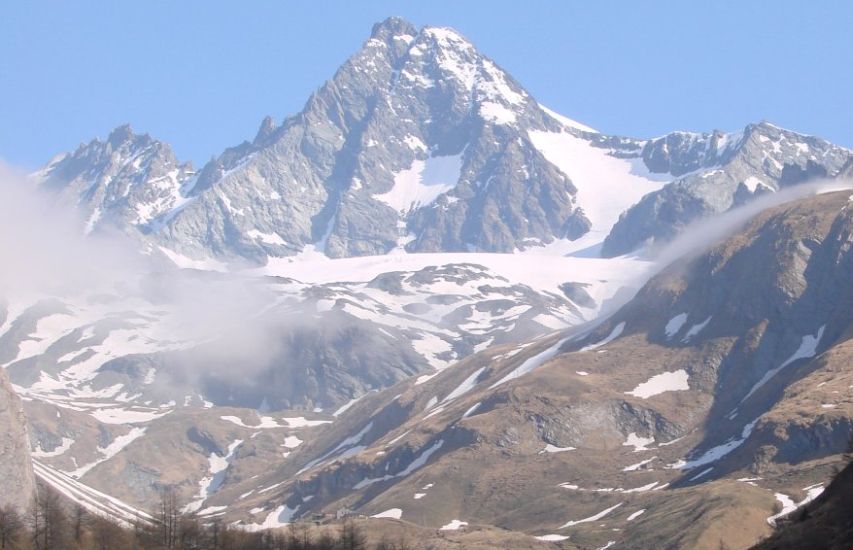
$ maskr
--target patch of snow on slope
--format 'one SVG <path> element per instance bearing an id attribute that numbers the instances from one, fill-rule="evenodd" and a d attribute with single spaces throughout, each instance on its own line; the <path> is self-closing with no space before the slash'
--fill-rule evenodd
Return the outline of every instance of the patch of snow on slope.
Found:
<path id="1" fill-rule="evenodd" d="M 781 365 L 766 372 L 762 378 L 753 386 L 745 397 L 741 401 L 741 403 L 745 401 L 779 372 L 787 366 L 797 360 L 805 358 L 810 358 L 816 356 L 816 351 L 822 337 L 826 325 L 820 327 L 815 335 L 809 335 L 803 336 L 799 348 L 786 360 Z"/>
<path id="2" fill-rule="evenodd" d="M 359 432 L 344 439 L 331 450 L 319 457 L 309 462 L 298 471 L 296 475 L 300 474 L 311 469 L 324 461 L 328 458 L 333 456 L 342 451 L 344 452 L 335 458 L 342 460 L 359 452 L 366 447 L 360 445 L 363 438 L 373 428 L 373 421 L 369 421 Z"/>
<path id="3" fill-rule="evenodd" d="M 645 512 L 645 508 L 635 512 L 631 514 L 627 517 L 627 521 L 632 521 L 641 515 Z"/>
<path id="4" fill-rule="evenodd" d="M 57 313 L 40 318 L 36 323 L 35 331 L 21 340 L 18 344 L 18 353 L 14 361 L 18 361 L 30 357 L 44 353 L 47 348 L 63 335 L 71 332 L 74 328 L 68 324 L 75 320 L 73 316 L 62 313 Z"/>
<path id="5" fill-rule="evenodd" d="M 482 403 L 478 402 L 472 406 L 462 415 L 462 419 L 466 418 L 474 413 L 480 407 Z"/>
<path id="6" fill-rule="evenodd" d="M 482 367 L 469 376 L 444 398 L 441 402 L 443 404 L 447 403 L 463 395 L 471 390 L 476 386 L 478 379 L 486 367 Z"/>
<path id="7" fill-rule="evenodd" d="M 398 212 L 405 212 L 431 204 L 439 196 L 455 187 L 459 179 L 462 165 L 462 153 L 458 155 L 431 157 L 426 160 L 414 160 L 410 168 L 399 172 L 394 175 L 394 185 L 388 192 L 373 195 L 373 198 L 388 205 Z"/>
<path id="8" fill-rule="evenodd" d="M 310 427 L 326 424 L 332 423 L 332 420 L 309 420 L 303 417 L 285 417 L 280 419 L 287 423 L 287 427 L 293 428 Z M 262 426 L 257 427 L 274 427 L 272 426 Z"/>
<path id="9" fill-rule="evenodd" d="M 623 444 L 623 446 L 634 446 L 634 452 L 646 451 L 650 449 L 646 446 L 655 443 L 655 438 L 645 438 L 638 436 L 636 433 L 632 432 L 627 436 L 626 440 Z"/>
<path id="10" fill-rule="evenodd" d="M 544 351 L 524 361 L 524 362 L 502 378 L 490 386 L 489 389 L 492 389 L 506 382 L 520 377 L 530 372 L 556 356 L 566 339 L 563 339 Z"/>
<path id="11" fill-rule="evenodd" d="M 366 393 L 352 399 L 345 404 L 340 407 L 334 412 L 333 411 L 332 416 L 337 417 L 346 411 L 367 394 Z"/>
<path id="12" fill-rule="evenodd" d="M 192 269 L 223 272 L 227 272 L 227 265 L 211 258 L 201 259 L 193 259 L 164 247 L 158 245 L 158 249 L 171 261 L 178 267 L 182 269 Z"/>
<path id="13" fill-rule="evenodd" d="M 679 461 L 669 467 L 684 470 L 691 469 L 706 465 L 716 461 L 722 458 L 733 451 L 744 443 L 750 436 L 758 420 L 757 419 L 747 424 L 746 424 L 742 430 L 740 438 L 733 438 L 726 442 L 710 449 L 697 458 L 689 461 Z"/>
<path id="14" fill-rule="evenodd" d="M 298 437 L 294 435 L 285 437 L 282 446 L 292 449 L 298 447 L 303 441 Z"/>
<path id="15" fill-rule="evenodd" d="M 580 349 L 581 352 L 594 350 L 603 346 L 611 342 L 620 336 L 624 330 L 625 326 L 625 322 L 621 322 L 614 327 L 609 335 L 602 340 L 593 344 L 591 344 Z"/>
<path id="16" fill-rule="evenodd" d="M 249 275 L 281 276 L 310 284 L 319 284 L 340 282 L 341 274 L 345 273 L 348 281 L 367 283 L 382 274 L 394 271 L 418 271 L 431 266 L 437 267 L 464 264 L 475 264 L 485 267 L 493 276 L 524 284 L 539 292 L 549 292 L 563 296 L 561 285 L 566 282 L 568 272 L 572 281 L 589 285 L 585 289 L 599 305 L 614 297 L 622 287 L 636 288 L 639 279 L 654 267 L 654 263 L 635 258 L 618 258 L 610 259 L 565 257 L 562 250 L 556 251 L 535 248 L 521 254 L 527 256 L 522 262 L 516 254 L 478 253 L 428 253 L 369 256 L 335 259 L 320 255 L 283 258 L 269 257 L 266 267 L 245 271 Z M 530 270 L 530 263 L 535 261 L 538 269 Z M 597 314 L 597 308 L 589 313 Z"/>
<path id="17" fill-rule="evenodd" d="M 541 104 L 538 106 L 547 114 L 565 126 L 586 132 L 593 133 L 601 133 L 596 130 L 588 126 L 560 114 L 548 108 Z"/>
<path id="18" fill-rule="evenodd" d="M 682 340 L 685 343 L 691 340 L 695 336 L 699 334 L 707 325 L 711 320 L 713 316 L 710 316 L 702 322 L 698 324 L 692 326 Z"/>
<path id="19" fill-rule="evenodd" d="M 387 510 L 371 516 L 369 517 L 374 518 L 379 518 L 377 519 L 386 518 L 395 519 L 399 520 L 402 516 L 402 510 L 398 508 L 393 508 L 388 510 Z"/>
<path id="20" fill-rule="evenodd" d="M 697 480 L 702 477 L 711 472 L 714 468 L 713 466 L 712 466 L 705 469 L 699 473 L 691 477 L 688 481 L 692 482 Z"/>
<path id="21" fill-rule="evenodd" d="M 573 447 L 558 447 L 551 444 L 547 444 L 545 448 L 541 450 L 538 454 L 551 453 L 556 453 L 574 450 L 576 449 Z"/>
<path id="22" fill-rule="evenodd" d="M 640 384 L 635 388 L 625 394 L 645 399 L 669 391 L 678 391 L 689 390 L 688 375 L 683 368 L 673 372 L 666 372 L 653 376 L 647 381 Z"/>
<path id="23" fill-rule="evenodd" d="M 479 111 L 480 114 L 483 119 L 489 121 L 502 125 L 508 125 L 514 123 L 516 119 L 515 113 L 510 109 L 496 102 L 487 101 L 480 104 Z"/>
<path id="24" fill-rule="evenodd" d="M 37 448 L 31 452 L 32 457 L 44 458 L 55 457 L 61 455 L 70 449 L 75 440 L 71 438 L 62 437 L 61 444 L 55 447 L 53 451 L 44 451 L 38 443 Z"/>
<path id="25" fill-rule="evenodd" d="M 640 159 L 622 159 L 609 155 L 607 149 L 595 147 L 589 141 L 565 132 L 531 131 L 529 136 L 533 144 L 548 160 L 568 177 L 577 189 L 577 204 L 583 208 L 585 214 L 592 224 L 591 233 L 595 232 L 602 241 L 618 219 L 620 214 L 638 202 L 644 195 L 657 190 L 673 179 L 670 175 L 651 174 Z"/>
<path id="26" fill-rule="evenodd" d="M 293 517 L 298 510 L 299 506 L 293 509 L 285 505 L 280 505 L 270 513 L 266 517 L 262 523 L 258 524 L 255 523 L 242 526 L 246 531 L 257 531 L 282 527 L 289 525 Z"/>
<path id="27" fill-rule="evenodd" d="M 535 536 L 534 538 L 541 541 L 548 542 L 559 542 L 567 540 L 570 537 L 556 534 L 546 534 L 548 535 Z"/>
<path id="28" fill-rule="evenodd" d="M 166 411 L 114 408 L 95 409 L 89 413 L 95 419 L 105 424 L 116 424 L 143 423 L 153 421 L 171 413 L 171 409 Z"/>
<path id="29" fill-rule="evenodd" d="M 118 436 L 106 447 L 98 447 L 97 450 L 102 456 L 94 462 L 85 465 L 71 472 L 66 473 L 73 478 L 80 478 L 93 468 L 98 465 L 110 459 L 135 440 L 144 435 L 146 428 L 142 427 L 134 427 L 127 434 Z"/>
<path id="30" fill-rule="evenodd" d="M 582 519 L 574 521 L 570 521 L 561 526 L 559 529 L 563 529 L 569 527 L 580 524 L 585 523 L 597 521 L 601 519 L 614 510 L 620 507 L 623 503 L 619 503 L 596 514 L 587 518 Z"/>
<path id="31" fill-rule="evenodd" d="M 199 510 L 206 499 L 218 489 L 224 479 L 225 472 L 233 460 L 237 448 L 244 441 L 239 439 L 228 445 L 226 456 L 220 456 L 215 452 L 211 453 L 208 458 L 209 464 L 209 474 L 202 478 L 199 482 L 199 491 L 195 499 L 187 504 L 182 510 L 186 513 L 190 513 Z"/>
<path id="32" fill-rule="evenodd" d="M 750 176 L 744 180 L 744 184 L 750 192 L 754 193 L 759 186 L 768 187 L 758 178 L 754 176 Z"/>
<path id="33" fill-rule="evenodd" d="M 824 488 L 821 483 L 817 485 L 806 487 L 807 495 L 802 501 L 796 503 L 789 497 L 781 493 L 775 493 L 776 498 L 782 505 L 782 510 L 778 513 L 767 518 L 767 523 L 774 527 L 776 526 L 776 520 L 789 514 L 799 508 L 809 503 L 818 497 L 823 492 Z"/>
<path id="34" fill-rule="evenodd" d="M 443 444 L 443 440 L 438 440 L 425 450 L 403 470 L 393 475 L 386 475 L 380 478 L 365 479 L 357 483 L 352 487 L 355 491 L 371 485 L 375 483 L 401 477 L 405 477 L 426 464 L 431 456 L 441 448 Z"/>
<path id="35" fill-rule="evenodd" d="M 675 316 L 666 323 L 665 330 L 666 338 L 670 339 L 678 333 L 686 322 L 688 316 L 687 313 L 682 313 Z"/>
<path id="36" fill-rule="evenodd" d="M 658 457 L 655 456 L 632 465 L 626 466 L 628 467 L 623 468 L 623 472 L 637 471 L 643 466 L 650 463 Z"/>
<path id="37" fill-rule="evenodd" d="M 468 525 L 468 522 L 457 520 L 459 519 L 453 519 L 453 520 L 439 529 L 440 531 L 457 530 L 463 527 Z"/>
<path id="38" fill-rule="evenodd" d="M 286 245 L 287 243 L 276 233 L 265 233 L 260 231 L 256 229 L 248 230 L 246 235 L 253 239 L 258 240 L 266 244 L 275 245 Z"/>

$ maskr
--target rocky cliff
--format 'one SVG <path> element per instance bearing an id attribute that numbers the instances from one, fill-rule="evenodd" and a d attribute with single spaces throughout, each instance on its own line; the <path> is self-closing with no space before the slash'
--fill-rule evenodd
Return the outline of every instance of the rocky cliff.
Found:
<path id="1" fill-rule="evenodd" d="M 0 368 L 0 488 L 0 506 L 11 505 L 23 511 L 29 506 L 34 490 L 34 479 L 27 432 L 27 422 L 19 398 L 13 390 L 5 373 Z"/>

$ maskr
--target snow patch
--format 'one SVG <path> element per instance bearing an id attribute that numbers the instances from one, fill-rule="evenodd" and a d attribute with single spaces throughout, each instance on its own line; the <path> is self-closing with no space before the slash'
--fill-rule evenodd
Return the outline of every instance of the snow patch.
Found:
<path id="1" fill-rule="evenodd" d="M 627 517 L 627 521 L 632 521 L 641 515 L 645 512 L 645 508 L 635 512 L 631 514 Z"/>
<path id="2" fill-rule="evenodd" d="M 583 347 L 579 351 L 583 352 L 587 351 L 591 351 L 604 346 L 611 342 L 620 336 L 623 332 L 625 328 L 625 322 L 623 321 L 616 325 L 608 336 L 602 340 L 596 343 Z"/>
<path id="3" fill-rule="evenodd" d="M 520 377 L 528 373 L 537 368 L 557 355 L 561 347 L 568 339 L 563 339 L 544 351 L 526 360 L 520 365 L 513 370 L 498 381 L 490 386 L 489 389 L 492 389 L 506 382 Z"/>
<path id="4" fill-rule="evenodd" d="M 399 508 L 392 508 L 390 509 L 371 516 L 369 517 L 380 519 L 382 518 L 401 519 L 402 515 L 402 510 Z"/>
<path id="5" fill-rule="evenodd" d="M 638 385 L 637 387 L 630 391 L 624 393 L 644 399 L 663 393 L 670 391 L 682 391 L 689 390 L 688 375 L 683 368 L 673 372 L 667 372 L 656 375 L 652 377 L 647 381 Z"/>
<path id="6" fill-rule="evenodd" d="M 386 204 L 395 210 L 404 213 L 431 204 L 441 195 L 454 188 L 459 180 L 462 164 L 462 153 L 458 155 L 431 157 L 426 160 L 415 159 L 410 168 L 399 172 L 394 175 L 394 186 L 387 192 L 373 195 L 373 198 Z"/>
<path id="7" fill-rule="evenodd" d="M 623 446 L 634 446 L 634 452 L 646 451 L 650 449 L 646 446 L 655 443 L 655 438 L 645 438 L 638 436 L 636 433 L 632 432 L 627 436 L 626 440 L 623 444 Z"/>
<path id="8" fill-rule="evenodd" d="M 675 316 L 666 323 L 665 330 L 666 338 L 670 339 L 678 333 L 686 322 L 688 315 L 687 313 L 682 313 Z"/>
<path id="9" fill-rule="evenodd" d="M 658 457 L 655 456 L 632 465 L 626 467 L 621 471 L 626 472 L 635 471 L 639 469 L 643 466 L 650 463 Z"/>
<path id="10" fill-rule="evenodd" d="M 758 420 L 757 419 L 747 424 L 746 424 L 742 430 L 740 438 L 733 438 L 726 442 L 710 449 L 697 458 L 689 461 L 680 461 L 668 467 L 683 470 L 691 469 L 707 465 L 720 459 L 733 451 L 744 443 L 750 436 Z"/>
<path id="11" fill-rule="evenodd" d="M 604 510 L 590 517 L 579 520 L 569 521 L 560 527 L 559 529 L 563 529 L 569 527 L 580 524 L 585 523 L 597 521 L 601 519 L 614 510 L 615 510 L 625 503 L 623 502 Z"/>
<path id="12" fill-rule="evenodd" d="M 548 542 L 562 542 L 570 538 L 567 536 L 555 534 L 546 534 L 548 535 L 535 536 L 534 538 L 541 541 Z"/>
<path id="13" fill-rule="evenodd" d="M 463 527 L 468 525 L 468 522 L 461 521 L 457 519 L 453 519 L 453 520 L 439 529 L 440 531 L 457 530 Z"/>
<path id="14" fill-rule="evenodd" d="M 790 357 L 777 367 L 769 370 L 764 375 L 750 390 L 747 394 L 741 401 L 742 404 L 745 401 L 779 372 L 787 366 L 797 360 L 801 359 L 814 357 L 824 331 L 826 325 L 822 325 L 818 330 L 816 334 L 803 336 L 799 347 Z"/>
<path id="15" fill-rule="evenodd" d="M 778 513 L 767 518 L 767 523 L 774 527 L 776 526 L 776 520 L 789 514 L 799 508 L 809 503 L 822 494 L 824 487 L 820 484 L 804 488 L 807 492 L 806 497 L 801 501 L 796 503 L 788 496 L 781 493 L 775 493 L 775 497 L 782 505 L 782 510 Z"/>
<path id="16" fill-rule="evenodd" d="M 644 195 L 658 190 L 674 178 L 668 174 L 651 174 L 641 159 L 623 159 L 610 155 L 607 149 L 593 146 L 591 142 L 565 132 L 530 131 L 528 135 L 536 148 L 555 166 L 568 177 L 577 189 L 577 201 L 592 224 L 592 231 L 601 242 L 618 219 L 620 214 L 638 202 Z"/>
<path id="17" fill-rule="evenodd" d="M 560 114 L 548 108 L 541 104 L 538 106 L 547 114 L 565 126 L 582 131 L 592 133 L 599 133 L 598 131 L 588 126 Z"/>
<path id="18" fill-rule="evenodd" d="M 61 455 L 70 449 L 75 440 L 71 438 L 62 437 L 61 444 L 55 447 L 53 451 L 44 451 L 38 443 L 37 448 L 31 452 L 32 457 L 44 458 L 55 457 Z"/>
<path id="19" fill-rule="evenodd" d="M 574 450 L 576 449 L 573 447 L 558 447 L 551 444 L 547 444 L 545 448 L 541 450 L 538 454 L 552 453 L 556 453 Z"/>

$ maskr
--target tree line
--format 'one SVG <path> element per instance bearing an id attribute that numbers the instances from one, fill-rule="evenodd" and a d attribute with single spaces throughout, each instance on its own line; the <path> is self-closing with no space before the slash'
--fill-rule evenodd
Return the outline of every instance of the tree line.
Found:
<path id="1" fill-rule="evenodd" d="M 57 491 L 45 486 L 39 486 L 28 510 L 23 513 L 10 506 L 0 507 L 0 550 L 414 550 L 405 540 L 390 542 L 386 540 L 370 545 L 362 528 L 351 520 L 320 529 L 308 524 L 293 524 L 287 528 L 250 532 L 221 522 L 215 519 L 209 520 L 182 512 L 174 492 L 167 490 L 162 492 L 159 507 L 154 521 L 138 519 L 123 525 L 109 518 L 89 512 L 79 504 L 69 504 Z"/>

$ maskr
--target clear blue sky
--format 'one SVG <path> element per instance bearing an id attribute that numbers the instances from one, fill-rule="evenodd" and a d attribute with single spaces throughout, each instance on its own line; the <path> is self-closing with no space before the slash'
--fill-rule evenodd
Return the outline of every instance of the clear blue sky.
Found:
<path id="1" fill-rule="evenodd" d="M 656 136 L 671 130 L 733 130 L 761 118 L 853 148 L 853 2 L 845 1 L 552 1 L 277 1 L 153 0 L 137 1 L 3 1 L 0 15 L 0 159 L 32 169 L 57 152 L 68 150 L 125 122 L 173 145 L 179 157 L 200 164 L 226 147 L 253 136 L 263 116 L 270 113 L 278 120 L 301 109 L 306 99 L 367 37 L 374 22 L 398 14 L 420 25 L 454 26 L 508 71 L 543 104 L 605 132 L 642 137 Z"/>

